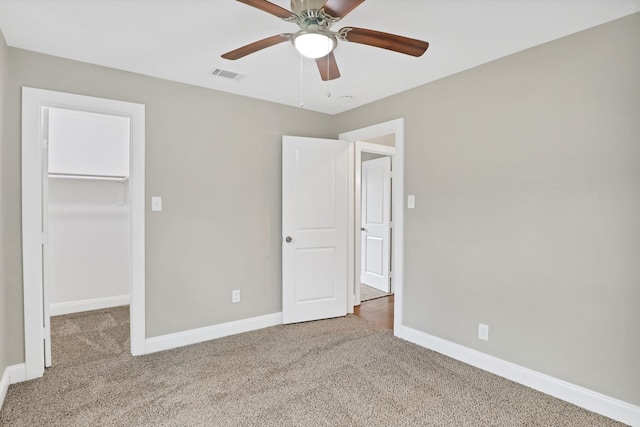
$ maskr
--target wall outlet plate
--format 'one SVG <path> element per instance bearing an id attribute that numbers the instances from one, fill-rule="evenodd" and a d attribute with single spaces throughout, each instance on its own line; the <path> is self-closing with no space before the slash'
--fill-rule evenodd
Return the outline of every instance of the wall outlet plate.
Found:
<path id="1" fill-rule="evenodd" d="M 240 301 L 240 290 L 233 290 L 232 293 L 232 303 L 239 303 Z"/>
<path id="2" fill-rule="evenodd" d="M 482 340 L 487 341 L 489 340 L 489 326 L 485 324 L 479 323 L 478 326 L 478 338 Z"/>

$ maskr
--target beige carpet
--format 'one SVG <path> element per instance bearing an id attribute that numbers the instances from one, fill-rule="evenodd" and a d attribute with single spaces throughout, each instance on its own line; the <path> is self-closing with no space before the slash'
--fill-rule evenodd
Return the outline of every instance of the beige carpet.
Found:
<path id="1" fill-rule="evenodd" d="M 387 330 L 379 328 L 355 316 L 330 320 L 274 327 L 173 350 L 135 358 L 128 354 L 128 314 L 126 307 L 58 317 L 52 320 L 54 366 L 47 370 L 44 378 L 10 386 L 4 407 L 0 413 L 0 425 L 7 426 L 612 426 L 618 423 L 396 338 Z"/>
<path id="2" fill-rule="evenodd" d="M 386 293 L 379 290 L 375 288 L 362 284 L 360 286 L 360 298 L 361 302 L 379 298 L 391 295 L 390 293 Z"/>

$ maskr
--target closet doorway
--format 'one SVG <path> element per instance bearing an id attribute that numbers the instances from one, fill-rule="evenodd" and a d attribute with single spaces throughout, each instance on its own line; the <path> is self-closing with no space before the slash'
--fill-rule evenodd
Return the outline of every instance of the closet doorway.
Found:
<path id="1" fill-rule="evenodd" d="M 53 343 L 75 338 L 71 332 L 79 327 L 77 322 L 93 310 L 127 306 L 117 311 L 126 314 L 129 305 L 130 235 L 130 205 L 127 197 L 130 166 L 130 117 L 58 108 L 46 108 L 43 112 L 48 123 L 48 143 L 43 154 L 43 228 L 48 241 L 43 247 L 45 318 L 56 318 L 51 328 L 51 344 L 45 341 L 45 366 L 50 367 L 57 347 Z M 109 310 L 104 310 L 99 324 L 90 326 L 95 336 L 90 348 L 106 351 L 108 333 L 112 324 L 119 324 L 119 329 L 128 325 L 128 316 L 119 315 L 116 319 Z M 66 355 L 57 352 L 56 361 Z"/>
<path id="2" fill-rule="evenodd" d="M 45 366 L 52 365 L 50 315 L 59 315 L 130 304 L 131 354 L 144 354 L 144 105 L 29 88 L 23 88 L 22 164 L 23 168 L 23 257 L 25 328 L 25 378 L 32 379 L 43 375 Z"/>

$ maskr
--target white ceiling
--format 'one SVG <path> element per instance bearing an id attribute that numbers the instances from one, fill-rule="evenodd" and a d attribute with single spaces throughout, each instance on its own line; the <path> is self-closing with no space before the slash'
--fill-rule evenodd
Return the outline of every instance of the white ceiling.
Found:
<path id="1" fill-rule="evenodd" d="M 328 83 L 321 80 L 314 61 L 301 59 L 291 44 L 285 42 L 235 61 L 223 60 L 219 55 L 248 43 L 273 35 L 295 31 L 297 27 L 259 10 L 233 0 L 0 0 L 0 27 L 9 46 L 35 51 L 280 103 L 332 114 L 336 114 L 554 39 L 640 11 L 640 0 L 367 0 L 331 29 L 336 30 L 345 26 L 357 26 L 427 40 L 431 44 L 424 57 L 416 58 L 355 43 L 341 42 L 334 52 L 342 77 Z M 216 67 L 246 75 L 242 81 L 227 80 L 210 74 Z M 271 0 L 277 4 L 290 10 L 289 0 Z"/>

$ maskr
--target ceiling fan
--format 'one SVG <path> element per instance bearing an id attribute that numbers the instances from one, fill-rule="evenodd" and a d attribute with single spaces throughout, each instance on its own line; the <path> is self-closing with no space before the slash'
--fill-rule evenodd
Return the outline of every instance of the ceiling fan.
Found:
<path id="1" fill-rule="evenodd" d="M 353 27 L 345 27 L 333 32 L 330 27 L 360 5 L 365 0 L 291 0 L 291 11 L 265 0 L 236 0 L 271 14 L 286 21 L 297 24 L 300 29 L 294 33 L 286 33 L 272 36 L 249 44 L 221 55 L 224 59 L 235 60 L 271 46 L 290 40 L 301 54 L 316 61 L 322 80 L 331 80 L 341 77 L 333 52 L 339 41 L 345 41 L 378 47 L 417 57 L 421 56 L 429 46 L 428 42 L 373 30 Z"/>

